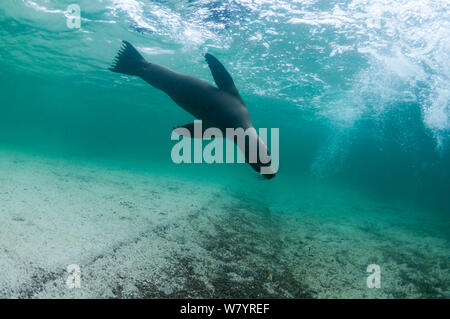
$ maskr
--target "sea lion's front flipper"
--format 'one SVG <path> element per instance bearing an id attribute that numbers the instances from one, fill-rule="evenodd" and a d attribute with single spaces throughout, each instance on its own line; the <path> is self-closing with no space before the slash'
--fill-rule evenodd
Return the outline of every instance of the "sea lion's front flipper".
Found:
<path id="1" fill-rule="evenodd" d="M 178 133 L 177 134 L 187 137 L 191 137 L 194 136 L 194 123 L 188 123 L 188 124 L 180 126 L 174 127 L 173 130 L 174 130 Z M 188 134 L 184 134 L 184 131 L 186 130 L 177 130 L 181 128 L 184 129 L 185 129 L 190 133 Z"/>
<path id="2" fill-rule="evenodd" d="M 212 55 L 206 52 L 205 58 L 210 68 L 213 77 L 219 89 L 225 91 L 234 96 L 243 102 L 235 85 L 231 76 L 219 60 Z"/>
<path id="3" fill-rule="evenodd" d="M 186 137 L 193 138 L 198 138 L 202 139 L 204 138 L 209 139 L 211 135 L 207 133 L 208 137 L 205 137 L 205 132 L 208 128 L 212 128 L 217 129 L 217 128 L 201 122 L 202 121 L 196 120 L 195 122 L 186 124 L 186 125 L 174 127 L 174 131 L 179 135 Z M 213 136 L 216 136 L 216 133 L 212 133 Z M 196 125 L 198 125 L 196 130 Z M 177 130 L 180 129 L 182 130 Z"/>
<path id="4" fill-rule="evenodd" d="M 196 135 L 195 132 L 194 128 L 195 122 L 191 123 L 189 123 L 185 125 L 181 126 L 174 127 L 175 132 L 179 135 L 186 137 L 193 138 L 202 138 L 203 136 L 203 129 L 199 132 L 197 132 L 199 136 Z M 176 130 L 178 129 L 186 129 L 184 130 Z"/>

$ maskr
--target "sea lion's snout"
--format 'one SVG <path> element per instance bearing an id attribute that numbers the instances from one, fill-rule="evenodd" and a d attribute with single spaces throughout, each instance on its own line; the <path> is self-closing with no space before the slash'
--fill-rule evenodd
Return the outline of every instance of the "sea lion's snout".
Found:
<path id="1" fill-rule="evenodd" d="M 267 179 L 271 179 L 275 177 L 277 173 L 273 167 L 271 166 L 272 160 L 270 163 L 260 168 L 261 175 L 262 175 Z"/>
<path id="2" fill-rule="evenodd" d="M 275 177 L 276 175 L 276 173 L 271 173 L 269 174 L 261 174 L 267 179 L 271 179 Z"/>
<path id="3" fill-rule="evenodd" d="M 260 161 L 259 161 L 255 163 L 248 163 L 253 169 L 256 172 L 266 179 L 271 179 L 275 177 L 277 173 L 273 168 L 271 165 L 271 162 L 265 164 Z"/>

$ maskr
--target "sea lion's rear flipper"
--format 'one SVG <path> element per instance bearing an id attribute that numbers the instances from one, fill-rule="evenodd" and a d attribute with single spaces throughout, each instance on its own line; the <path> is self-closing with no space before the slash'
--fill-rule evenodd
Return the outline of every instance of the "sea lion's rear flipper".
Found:
<path id="1" fill-rule="evenodd" d="M 219 60 L 212 55 L 206 52 L 205 58 L 210 68 L 213 77 L 219 89 L 220 89 L 234 96 L 243 102 L 235 85 L 231 76 Z"/>
<path id="2" fill-rule="evenodd" d="M 143 68 L 147 62 L 137 50 L 127 41 L 123 41 L 123 45 L 116 57 L 111 68 L 109 68 L 110 71 L 130 75 L 138 75 L 142 72 Z"/>

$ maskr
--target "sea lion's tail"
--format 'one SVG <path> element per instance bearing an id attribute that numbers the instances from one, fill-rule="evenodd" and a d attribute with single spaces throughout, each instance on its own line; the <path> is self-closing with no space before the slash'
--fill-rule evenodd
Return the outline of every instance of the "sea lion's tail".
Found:
<path id="1" fill-rule="evenodd" d="M 148 63 L 136 49 L 127 41 L 123 41 L 123 46 L 119 51 L 113 62 L 112 67 L 108 69 L 113 72 L 121 73 L 129 75 L 139 75 L 146 63 Z"/>

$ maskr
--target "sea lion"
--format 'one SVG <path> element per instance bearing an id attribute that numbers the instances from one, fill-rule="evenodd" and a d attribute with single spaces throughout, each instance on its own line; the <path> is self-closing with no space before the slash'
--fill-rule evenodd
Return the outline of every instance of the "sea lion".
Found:
<path id="1" fill-rule="evenodd" d="M 258 135 L 253 127 L 248 109 L 238 91 L 231 76 L 219 60 L 209 53 L 205 53 L 205 58 L 210 68 L 217 87 L 195 77 L 178 73 L 159 65 L 146 61 L 140 53 L 127 41 L 123 41 L 123 45 L 109 70 L 115 72 L 140 77 L 154 87 L 164 92 L 171 97 L 174 102 L 198 119 L 203 121 L 203 128 L 214 127 L 225 133 L 226 128 L 243 129 L 247 134 L 245 139 L 249 142 L 254 142 L 258 149 L 256 160 L 251 160 L 249 147 L 250 143 L 246 143 L 242 149 L 246 162 L 250 164 L 253 169 L 269 179 L 274 177 L 277 171 L 271 167 L 271 158 L 265 143 Z M 183 126 L 194 136 L 194 122 Z"/>

